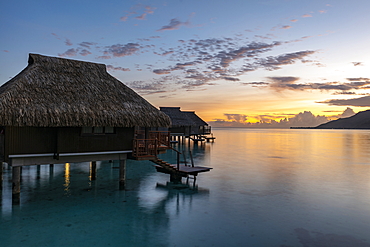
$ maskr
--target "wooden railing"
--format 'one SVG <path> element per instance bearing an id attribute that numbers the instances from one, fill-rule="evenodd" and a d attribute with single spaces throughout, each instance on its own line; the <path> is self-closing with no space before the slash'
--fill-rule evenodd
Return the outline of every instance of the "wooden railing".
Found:
<path id="1" fill-rule="evenodd" d="M 170 132 L 168 131 L 149 131 L 149 139 L 156 139 L 161 143 L 159 144 L 164 145 L 170 147 Z"/>
<path id="2" fill-rule="evenodd" d="M 145 131 L 136 131 L 135 133 L 135 137 L 133 141 L 133 151 L 132 155 L 137 158 L 145 158 L 145 157 L 149 158 L 153 156 L 155 157 L 158 153 L 158 151 L 167 149 L 171 148 L 170 145 L 170 132 L 168 131 L 149 131 L 147 136 L 149 137 L 145 139 Z"/>
<path id="3" fill-rule="evenodd" d="M 158 151 L 158 141 L 155 139 L 134 139 L 133 144 L 133 151 L 132 155 L 137 158 L 144 157 L 156 156 Z"/>

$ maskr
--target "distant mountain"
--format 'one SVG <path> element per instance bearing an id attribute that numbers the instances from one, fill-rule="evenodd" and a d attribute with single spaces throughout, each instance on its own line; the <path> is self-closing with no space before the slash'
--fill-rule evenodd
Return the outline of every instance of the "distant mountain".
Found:
<path id="1" fill-rule="evenodd" d="M 370 129 L 370 110 L 366 110 L 366 111 L 359 112 L 353 116 L 346 118 L 342 118 L 325 123 L 314 128 L 319 129 Z"/>

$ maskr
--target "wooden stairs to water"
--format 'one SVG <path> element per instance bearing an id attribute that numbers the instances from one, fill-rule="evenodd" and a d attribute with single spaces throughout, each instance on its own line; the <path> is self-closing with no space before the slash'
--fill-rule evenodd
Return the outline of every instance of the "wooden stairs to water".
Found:
<path id="1" fill-rule="evenodd" d="M 152 138 L 150 139 L 140 139 L 136 138 L 134 139 L 133 150 L 132 156 L 137 160 L 149 160 L 156 164 L 155 167 L 157 171 L 163 173 L 170 174 L 170 180 L 176 182 L 181 182 L 181 178 L 185 177 L 189 179 L 189 175 L 193 175 L 194 181 L 198 173 L 211 171 L 209 170 L 213 169 L 209 167 L 195 167 L 193 161 L 190 150 L 189 152 L 191 157 L 191 165 L 187 165 L 185 154 L 183 154 L 184 156 L 185 163 L 180 163 L 180 158 L 181 152 L 171 147 L 170 144 L 169 132 L 159 131 L 149 132 Z M 171 164 L 157 157 L 158 154 L 166 152 L 169 148 L 177 153 L 177 164 Z"/>

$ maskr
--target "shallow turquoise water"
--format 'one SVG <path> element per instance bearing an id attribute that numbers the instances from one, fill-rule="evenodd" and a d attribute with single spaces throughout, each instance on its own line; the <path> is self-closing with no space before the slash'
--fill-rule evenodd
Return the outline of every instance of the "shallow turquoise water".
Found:
<path id="1" fill-rule="evenodd" d="M 370 130 L 275 130 L 253 129 L 213 129 L 216 142 L 190 146 L 196 165 L 214 167 L 211 172 L 200 174 L 196 182 L 196 188 L 174 188 L 167 185 L 169 175 L 157 173 L 150 162 L 128 160 L 127 165 L 127 184 L 125 190 L 119 190 L 117 162 L 98 162 L 97 180 L 91 181 L 89 175 L 90 163 L 56 164 L 52 171 L 48 166 L 24 167 L 22 173 L 21 205 L 11 206 L 11 169 L 5 166 L 1 202 L 0 246 L 213 246 L 370 246 Z M 168 152 L 161 158 L 174 162 L 176 158 L 174 153 Z"/>

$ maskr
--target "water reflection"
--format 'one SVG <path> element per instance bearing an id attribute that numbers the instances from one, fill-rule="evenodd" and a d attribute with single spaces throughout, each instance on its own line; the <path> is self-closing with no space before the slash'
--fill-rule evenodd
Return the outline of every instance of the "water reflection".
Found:
<path id="1" fill-rule="evenodd" d="M 65 163 L 65 175 L 64 173 L 65 180 L 63 185 L 64 187 L 65 195 L 70 195 L 70 165 L 69 163 Z"/>
<path id="2" fill-rule="evenodd" d="M 174 188 L 168 183 L 170 175 L 157 173 L 149 161 L 127 161 L 127 185 L 125 191 L 118 191 L 118 162 L 102 162 L 97 168 L 97 180 L 91 180 L 91 164 L 81 163 L 55 165 L 52 172 L 49 166 L 33 167 L 24 167 L 22 182 L 22 198 L 20 206 L 11 207 L 11 169 L 4 169 L 4 176 L 1 207 L 0 242 L 5 246 L 109 246 L 306 246 L 356 246 L 370 246 L 370 131 L 322 130 L 268 130 L 246 129 L 215 129 L 216 143 L 174 145 L 186 153 L 192 151 L 195 165 L 214 167 L 212 171 L 200 174 L 197 180 L 197 190 L 190 188 Z M 172 163 L 176 161 L 176 153 L 168 152 L 160 157 Z"/>

